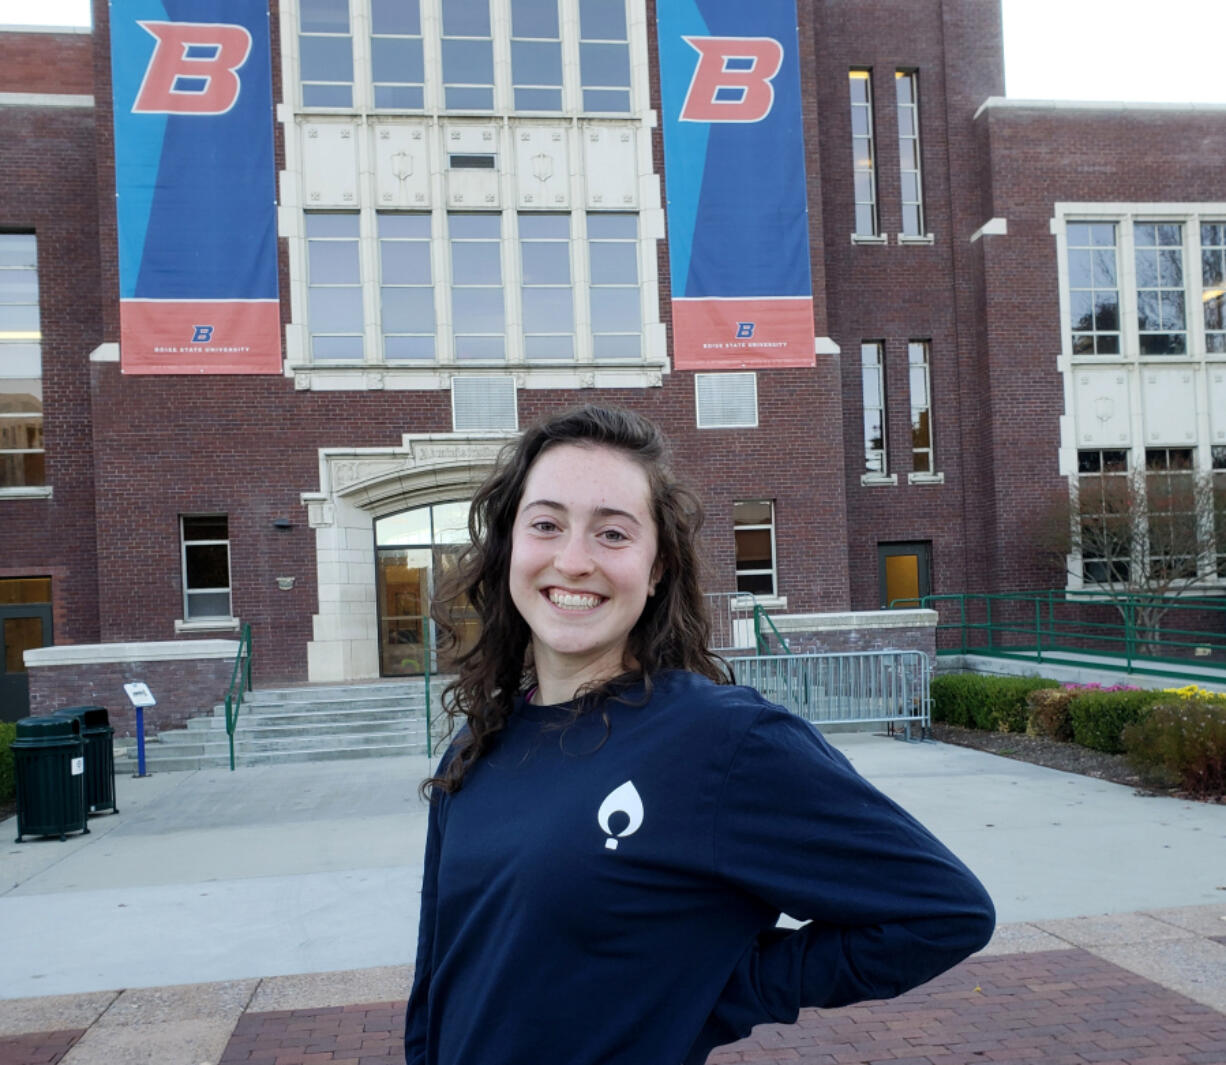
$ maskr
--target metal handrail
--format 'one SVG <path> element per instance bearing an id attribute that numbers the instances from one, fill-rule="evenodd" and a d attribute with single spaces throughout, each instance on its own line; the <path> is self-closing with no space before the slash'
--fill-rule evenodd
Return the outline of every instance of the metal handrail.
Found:
<path id="1" fill-rule="evenodd" d="M 957 633 L 957 649 L 943 648 L 944 653 L 983 653 L 1003 657 L 1023 654 L 1051 662 L 1054 656 L 1075 652 L 1109 654 L 1122 659 L 1126 672 L 1138 671 L 1148 662 L 1188 664 L 1191 658 L 1206 659 L 1199 665 L 1220 668 L 1226 656 L 1226 599 L 1220 596 L 1176 597 L 1147 594 L 1109 597 L 1099 591 L 1060 589 L 1009 593 L 952 593 L 924 596 L 922 606 L 937 610 L 942 603 L 958 605 L 955 620 L 938 622 L 937 632 Z M 1222 627 L 1210 629 L 1178 626 L 1177 618 L 1188 611 L 1222 618 Z M 1083 616 L 1059 616 L 1062 606 L 1079 615 L 1094 607 L 1119 611 L 1119 621 Z M 1172 617 L 1170 623 L 1146 623 L 1144 613 L 1157 609 Z"/>
<path id="2" fill-rule="evenodd" d="M 770 654 L 769 637 L 762 633 L 761 621 L 765 621 L 767 625 L 774 634 L 785 654 L 789 655 L 793 653 L 771 618 L 761 606 L 755 600 L 753 608 L 753 615 L 755 646 L 760 655 Z"/>
<path id="3" fill-rule="evenodd" d="M 237 722 L 243 699 L 243 693 L 251 691 L 252 646 L 252 629 L 249 623 L 243 625 L 230 683 L 225 698 L 226 731 L 228 736 L 230 771 L 236 770 L 234 738 Z"/>

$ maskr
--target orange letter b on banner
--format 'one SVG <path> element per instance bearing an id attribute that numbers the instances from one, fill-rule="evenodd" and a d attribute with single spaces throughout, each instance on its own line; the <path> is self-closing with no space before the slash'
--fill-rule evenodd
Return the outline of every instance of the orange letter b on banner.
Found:
<path id="1" fill-rule="evenodd" d="M 783 46 L 774 38 L 726 38 L 685 36 L 684 40 L 700 54 L 679 117 L 681 121 L 710 122 L 758 122 L 768 115 L 774 103 L 774 89 L 770 82 L 781 68 L 783 57 Z"/>

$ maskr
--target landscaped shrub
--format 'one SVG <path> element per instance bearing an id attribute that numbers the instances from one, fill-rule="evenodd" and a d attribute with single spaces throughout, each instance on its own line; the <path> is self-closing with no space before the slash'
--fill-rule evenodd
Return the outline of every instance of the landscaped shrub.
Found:
<path id="1" fill-rule="evenodd" d="M 1025 732 L 1028 717 L 1027 696 L 1034 690 L 1058 687 L 1058 682 L 1044 678 L 987 676 L 976 674 L 947 674 L 934 678 L 932 684 L 933 720 L 964 727 L 1015 732 Z"/>
<path id="2" fill-rule="evenodd" d="M 0 722 L 0 802 L 9 802 L 15 797 L 15 776 L 13 755 L 11 749 L 11 744 L 15 738 L 16 732 L 16 724 Z"/>
<path id="3" fill-rule="evenodd" d="M 1128 726 L 1140 722 L 1156 703 L 1169 700 L 1170 696 L 1158 691 L 1126 690 L 1109 691 L 1103 690 L 1089 690 L 1078 693 L 1069 706 L 1069 717 L 1075 742 L 1084 746 L 1108 753 L 1122 753 L 1124 749 L 1122 739 L 1123 730 Z"/>
<path id="4" fill-rule="evenodd" d="M 1175 702 L 1163 702 L 1153 707 L 1144 719 L 1123 729 L 1123 744 L 1131 762 L 1143 773 L 1161 774 L 1196 796 L 1226 796 L 1226 704 L 1219 698 L 1201 699 L 1184 697 Z"/>
<path id="5" fill-rule="evenodd" d="M 1045 688 L 1031 691 L 1027 697 L 1028 716 L 1026 730 L 1028 735 L 1050 738 L 1067 742 L 1073 740 L 1073 733 L 1069 715 L 1069 707 L 1076 693 L 1065 688 Z"/>

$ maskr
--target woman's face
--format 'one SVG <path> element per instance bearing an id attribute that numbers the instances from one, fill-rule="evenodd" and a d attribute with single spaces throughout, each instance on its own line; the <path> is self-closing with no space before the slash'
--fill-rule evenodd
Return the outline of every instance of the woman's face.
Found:
<path id="1" fill-rule="evenodd" d="M 606 447 L 563 444 L 545 450 L 529 469 L 513 529 L 509 581 L 512 600 L 532 632 L 535 668 L 539 679 L 567 677 L 582 683 L 604 680 L 623 672 L 628 635 L 639 618 L 657 578 L 657 532 L 652 513 L 648 480 L 642 468 L 623 452 Z"/>

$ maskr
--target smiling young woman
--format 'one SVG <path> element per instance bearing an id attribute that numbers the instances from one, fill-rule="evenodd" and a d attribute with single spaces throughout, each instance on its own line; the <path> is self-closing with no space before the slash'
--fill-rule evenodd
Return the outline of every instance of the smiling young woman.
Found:
<path id="1" fill-rule="evenodd" d="M 994 925 L 992 903 L 974 875 L 916 821 L 867 783 L 810 725 L 730 681 L 724 665 L 710 650 L 695 547 L 702 509 L 667 467 L 665 442 L 653 424 L 628 411 L 588 406 L 553 418 L 523 433 L 473 500 L 470 522 L 473 546 L 437 616 L 446 633 L 451 605 L 471 602 L 483 625 L 444 698 L 460 729 L 426 789 L 431 800 L 415 976 L 406 1016 L 406 1065 L 525 1065 L 701 1065 L 711 1048 L 746 1035 L 756 1023 L 794 1021 L 799 1009 L 896 995 L 935 976 L 985 944 Z M 811 923 L 795 931 L 775 927 L 781 912 Z"/>

